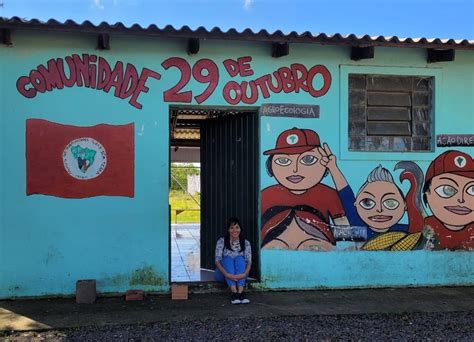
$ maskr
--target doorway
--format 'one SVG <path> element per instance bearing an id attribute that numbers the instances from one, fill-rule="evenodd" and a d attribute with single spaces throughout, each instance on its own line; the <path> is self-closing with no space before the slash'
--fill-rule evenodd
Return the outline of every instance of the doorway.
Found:
<path id="1" fill-rule="evenodd" d="M 259 279 L 259 236 L 258 211 L 259 183 L 259 130 L 258 112 L 254 110 L 244 110 L 216 108 L 188 107 L 171 107 L 170 112 L 170 184 L 174 181 L 173 168 L 182 167 L 190 168 L 199 166 L 199 185 L 181 184 L 181 191 L 185 196 L 194 197 L 194 201 L 199 203 L 199 222 L 188 222 L 183 218 L 188 217 L 193 210 L 188 210 L 188 214 L 184 215 L 187 209 L 197 208 L 178 208 L 175 200 L 171 198 L 173 190 L 170 188 L 171 229 L 170 256 L 171 263 L 170 268 L 171 282 L 205 282 L 214 281 L 214 257 L 216 240 L 225 233 L 225 227 L 228 217 L 235 216 L 239 218 L 246 237 L 252 244 L 252 270 L 250 276 Z M 192 194 L 192 188 L 199 188 L 199 192 Z"/>

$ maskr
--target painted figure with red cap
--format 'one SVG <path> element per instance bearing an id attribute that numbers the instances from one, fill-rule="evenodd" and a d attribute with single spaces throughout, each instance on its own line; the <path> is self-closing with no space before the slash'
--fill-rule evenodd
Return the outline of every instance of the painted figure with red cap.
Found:
<path id="1" fill-rule="evenodd" d="M 330 223 L 338 225 L 348 225 L 343 207 L 336 191 L 332 188 L 321 183 L 322 179 L 328 174 L 326 166 L 321 163 L 322 156 L 318 149 L 321 145 L 318 134 L 312 130 L 306 129 L 292 128 L 283 132 L 278 136 L 275 148 L 264 152 L 268 157 L 266 164 L 267 171 L 270 176 L 275 178 L 278 183 L 262 190 L 261 204 L 262 208 L 262 248 L 280 248 L 298 250 L 331 250 L 335 245 L 335 239 L 330 228 Z"/>
<path id="2" fill-rule="evenodd" d="M 474 249 L 474 160 L 469 154 L 459 151 L 452 150 L 444 152 L 440 155 L 429 165 L 425 177 L 425 183 L 423 189 L 425 203 L 430 209 L 433 215 L 425 218 L 425 226 L 432 229 L 438 241 L 437 249 Z"/>

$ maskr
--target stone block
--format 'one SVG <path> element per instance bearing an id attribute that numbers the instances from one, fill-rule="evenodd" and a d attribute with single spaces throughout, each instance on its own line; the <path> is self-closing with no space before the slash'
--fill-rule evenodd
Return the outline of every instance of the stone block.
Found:
<path id="1" fill-rule="evenodd" d="M 84 280 L 78 280 L 76 283 L 76 303 L 83 304 L 91 304 L 95 302 L 96 298 L 96 280 L 92 279 L 88 279 Z"/>
<path id="2" fill-rule="evenodd" d="M 188 298 L 188 286 L 186 285 L 179 285 L 173 284 L 175 285 L 171 285 L 171 288 L 172 300 L 187 300 Z"/>
<path id="3" fill-rule="evenodd" d="M 144 291 L 142 290 L 128 290 L 126 293 L 125 300 L 128 301 L 142 301 L 144 298 Z"/>

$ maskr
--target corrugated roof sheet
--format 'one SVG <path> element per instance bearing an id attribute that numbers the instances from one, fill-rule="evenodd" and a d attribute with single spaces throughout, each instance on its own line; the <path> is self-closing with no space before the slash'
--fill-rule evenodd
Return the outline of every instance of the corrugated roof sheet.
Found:
<path id="1" fill-rule="evenodd" d="M 354 34 L 342 35 L 338 33 L 329 35 L 324 33 L 313 34 L 308 31 L 301 33 L 293 31 L 286 34 L 279 30 L 271 33 L 265 30 L 255 32 L 250 29 L 246 29 L 240 32 L 233 28 L 223 32 L 220 28 L 216 27 L 209 30 L 203 27 L 192 29 L 187 26 L 176 28 L 170 25 L 159 27 L 154 24 L 144 28 L 138 24 L 127 26 L 120 22 L 113 24 L 103 22 L 97 25 L 89 21 L 78 23 L 72 20 L 62 22 L 52 19 L 44 22 L 37 19 L 25 20 L 18 17 L 6 18 L 0 16 L 0 28 L 19 29 L 32 29 L 46 31 L 53 30 L 71 32 L 100 33 L 113 33 L 182 38 L 220 39 L 226 40 L 263 41 L 299 43 L 312 43 L 334 45 L 363 46 L 382 46 L 405 47 L 451 49 L 474 49 L 474 40 L 462 40 L 431 38 L 405 38 L 380 36 L 372 37 L 368 35 L 358 36 Z"/>
<path id="2" fill-rule="evenodd" d="M 182 139 L 191 140 L 199 140 L 200 138 L 200 132 L 199 128 L 195 129 L 177 128 L 174 133 L 173 138 L 173 139 L 184 140 Z"/>

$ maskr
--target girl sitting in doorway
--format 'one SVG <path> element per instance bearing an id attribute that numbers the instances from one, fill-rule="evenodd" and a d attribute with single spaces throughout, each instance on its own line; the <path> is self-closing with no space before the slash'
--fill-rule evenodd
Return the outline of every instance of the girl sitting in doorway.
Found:
<path id="1" fill-rule="evenodd" d="M 251 267 L 251 246 L 248 240 L 243 238 L 241 232 L 242 231 L 239 220 L 234 217 L 228 219 L 226 235 L 217 241 L 215 253 L 215 262 L 216 266 L 215 277 L 216 281 L 223 282 L 227 284 L 231 292 L 231 304 L 246 304 L 250 302 L 246 297 L 243 289 Z"/>

